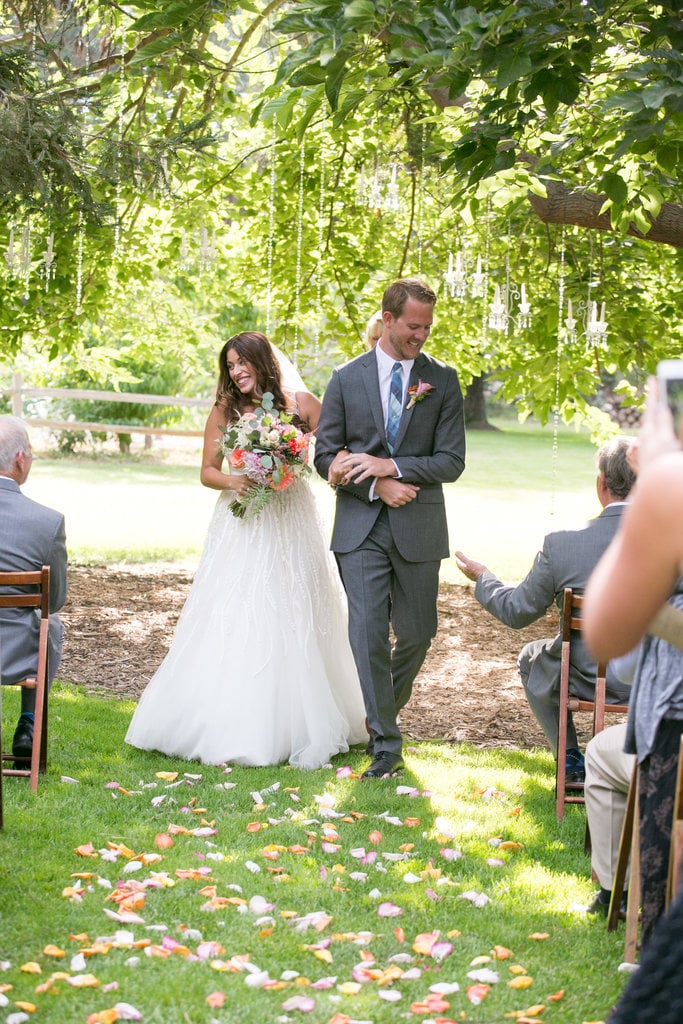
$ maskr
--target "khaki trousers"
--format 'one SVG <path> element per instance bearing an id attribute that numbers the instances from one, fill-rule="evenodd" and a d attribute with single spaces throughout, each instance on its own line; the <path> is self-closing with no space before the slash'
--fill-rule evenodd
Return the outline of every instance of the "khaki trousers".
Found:
<path id="1" fill-rule="evenodd" d="M 624 752 L 623 748 L 626 734 L 626 723 L 608 727 L 593 737 L 586 746 L 585 755 L 586 775 L 584 793 L 591 840 L 591 868 L 601 888 L 611 891 L 618 855 L 622 827 L 635 756 Z"/>

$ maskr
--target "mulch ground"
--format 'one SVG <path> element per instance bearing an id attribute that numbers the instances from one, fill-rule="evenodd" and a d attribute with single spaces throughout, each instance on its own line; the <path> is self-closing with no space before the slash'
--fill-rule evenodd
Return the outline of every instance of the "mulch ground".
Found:
<path id="1" fill-rule="evenodd" d="M 405 735 L 415 740 L 432 739 L 514 749 L 545 746 L 545 739 L 528 708 L 515 666 L 520 648 L 530 639 L 553 635 L 557 629 L 557 616 L 551 612 L 530 627 L 517 631 L 507 628 L 482 610 L 474 599 L 472 586 L 442 584 L 439 601 L 440 627 L 401 720 Z M 191 571 L 156 565 L 119 568 L 72 566 L 69 573 L 69 599 L 61 614 L 67 630 L 59 676 L 93 692 L 107 692 L 136 700 L 165 655 L 192 579 Z"/>

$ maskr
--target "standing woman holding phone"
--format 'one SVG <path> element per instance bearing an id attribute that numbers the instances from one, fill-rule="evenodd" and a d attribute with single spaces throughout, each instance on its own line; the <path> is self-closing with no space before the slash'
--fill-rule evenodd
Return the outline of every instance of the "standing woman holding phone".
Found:
<path id="1" fill-rule="evenodd" d="M 583 627 L 586 643 L 598 660 L 607 660 L 627 653 L 643 640 L 629 709 L 625 751 L 637 754 L 640 784 L 640 828 L 642 908 L 642 946 L 646 945 L 665 906 L 674 791 L 683 725 L 683 650 L 647 632 L 658 612 L 666 603 L 683 610 L 683 450 L 680 437 L 674 431 L 671 409 L 659 398 L 666 393 L 666 378 L 660 368 L 660 382 L 651 379 L 638 450 L 638 477 L 629 509 L 623 515 L 621 527 L 591 576 L 584 596 Z"/>

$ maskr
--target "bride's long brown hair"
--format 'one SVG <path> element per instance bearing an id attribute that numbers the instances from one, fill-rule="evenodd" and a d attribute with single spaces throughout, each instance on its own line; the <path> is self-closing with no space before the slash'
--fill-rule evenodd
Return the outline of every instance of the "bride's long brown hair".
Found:
<path id="1" fill-rule="evenodd" d="M 273 395 L 273 406 L 279 411 L 285 411 L 289 405 L 282 389 L 280 368 L 274 353 L 266 336 L 260 332 L 252 331 L 245 331 L 234 336 L 225 343 L 219 354 L 219 375 L 216 400 L 216 405 L 225 410 L 227 422 L 231 422 L 238 418 L 254 400 L 258 401 L 264 393 L 269 392 Z M 254 397 L 242 394 L 230 375 L 227 362 L 227 353 L 233 349 L 240 357 L 251 364 L 257 377 Z"/>

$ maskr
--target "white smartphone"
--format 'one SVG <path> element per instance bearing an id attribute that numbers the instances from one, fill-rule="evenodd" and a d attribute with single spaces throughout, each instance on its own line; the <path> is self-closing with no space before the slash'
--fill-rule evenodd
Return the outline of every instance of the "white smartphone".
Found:
<path id="1" fill-rule="evenodd" d="M 683 426 L 683 360 L 665 360 L 658 363 L 656 372 L 658 383 L 660 401 L 666 402 L 670 409 L 673 417 L 675 431 L 680 437 Z"/>

